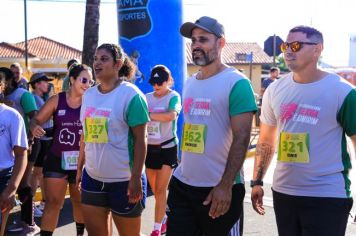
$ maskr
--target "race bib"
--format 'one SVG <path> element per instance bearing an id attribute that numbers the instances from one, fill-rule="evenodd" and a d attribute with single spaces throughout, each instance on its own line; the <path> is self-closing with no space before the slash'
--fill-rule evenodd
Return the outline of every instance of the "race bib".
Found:
<path id="1" fill-rule="evenodd" d="M 65 151 L 63 152 L 62 153 L 62 158 L 61 165 L 63 170 L 77 170 L 77 167 L 79 155 L 79 151 Z"/>
<path id="2" fill-rule="evenodd" d="M 101 117 L 99 118 L 86 118 L 85 121 L 85 130 L 86 128 L 85 137 L 85 142 L 94 143 L 108 143 L 108 119 L 105 117 Z"/>
<path id="3" fill-rule="evenodd" d="M 307 133 L 292 133 L 282 132 L 280 135 L 278 153 L 278 161 L 286 162 L 303 163 L 308 163 L 310 162 L 309 155 L 309 134 Z"/>
<path id="4" fill-rule="evenodd" d="M 198 124 L 193 124 L 185 123 L 184 126 L 183 133 L 182 150 L 188 152 L 196 153 L 200 153 L 200 154 L 204 153 L 205 147 L 205 145 L 206 125 Z"/>
<path id="5" fill-rule="evenodd" d="M 161 137 L 161 123 L 156 121 L 150 121 L 148 124 L 147 130 L 148 132 L 148 138 L 156 139 L 160 139 Z"/>

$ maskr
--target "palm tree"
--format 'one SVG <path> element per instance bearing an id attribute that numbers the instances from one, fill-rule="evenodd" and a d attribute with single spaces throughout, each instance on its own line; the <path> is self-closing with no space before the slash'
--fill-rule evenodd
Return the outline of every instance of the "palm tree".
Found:
<path id="1" fill-rule="evenodd" d="M 100 0 L 86 0 L 85 26 L 84 27 L 83 49 L 82 56 L 82 63 L 92 66 L 93 62 L 93 57 L 95 53 L 95 51 L 98 45 L 99 24 L 100 14 Z"/>

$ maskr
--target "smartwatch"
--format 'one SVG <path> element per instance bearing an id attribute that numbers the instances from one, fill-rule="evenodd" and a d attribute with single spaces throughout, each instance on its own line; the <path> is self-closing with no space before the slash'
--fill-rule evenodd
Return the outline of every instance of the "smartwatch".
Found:
<path id="1" fill-rule="evenodd" d="M 261 186 L 263 186 L 263 181 L 261 180 L 251 180 L 250 182 L 250 186 L 251 188 L 258 185 Z"/>

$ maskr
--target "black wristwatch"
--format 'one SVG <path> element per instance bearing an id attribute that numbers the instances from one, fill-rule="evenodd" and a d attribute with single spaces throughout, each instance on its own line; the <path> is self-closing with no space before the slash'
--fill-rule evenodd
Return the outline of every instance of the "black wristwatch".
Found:
<path id="1" fill-rule="evenodd" d="M 250 182 L 250 186 L 251 188 L 258 185 L 261 186 L 263 186 L 263 181 L 261 180 L 251 180 Z"/>

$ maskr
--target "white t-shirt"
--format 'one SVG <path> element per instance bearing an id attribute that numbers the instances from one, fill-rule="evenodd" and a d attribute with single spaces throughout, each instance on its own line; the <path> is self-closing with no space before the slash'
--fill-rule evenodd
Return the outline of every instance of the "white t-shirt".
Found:
<path id="1" fill-rule="evenodd" d="M 341 77 L 334 74 L 329 74 L 320 80 L 312 83 L 303 84 L 297 83 L 293 80 L 293 72 L 273 83 L 267 88 L 263 98 L 261 118 L 262 123 L 272 126 L 277 126 L 279 137 L 277 149 L 278 153 L 278 160 L 273 179 L 273 190 L 289 195 L 304 196 L 345 198 L 351 196 L 348 174 L 351 164 L 349 155 L 347 150 L 345 133 L 350 136 L 356 134 L 356 92 L 353 86 Z"/>
<path id="2" fill-rule="evenodd" d="M 99 132 L 103 134 L 107 133 L 108 140 L 104 142 L 98 143 L 85 140 L 85 168 L 89 176 L 99 181 L 106 182 L 117 182 L 128 181 L 131 176 L 131 170 L 133 163 L 133 135 L 130 128 L 147 123 L 149 121 L 147 103 L 144 94 L 134 85 L 124 81 L 119 86 L 109 93 L 104 94 L 99 91 L 97 86 L 90 88 L 85 92 L 81 108 L 81 114 L 80 118 L 83 125 L 84 136 L 87 137 L 90 132 Z M 94 127 L 89 125 L 88 118 L 94 118 L 101 122 L 104 121 L 103 126 Z"/>
<path id="3" fill-rule="evenodd" d="M 12 149 L 16 146 L 22 147 L 27 149 L 28 147 L 26 132 L 24 122 L 22 117 L 19 112 L 12 108 L 4 104 L 0 103 L 0 147 L 1 153 L 0 170 L 12 167 L 14 164 L 14 159 L 15 157 Z"/>
<path id="4" fill-rule="evenodd" d="M 177 124 L 178 115 L 177 119 L 173 120 L 169 122 L 151 121 L 148 124 L 148 144 L 152 144 L 155 145 L 160 144 L 170 139 L 175 138 L 174 142 L 172 142 L 164 146 L 163 148 L 167 148 L 175 146 L 178 142 L 177 133 Z M 181 108 L 181 102 L 180 95 L 175 91 L 171 90 L 168 94 L 164 96 L 159 98 L 155 97 L 153 92 L 146 94 L 147 104 L 148 102 L 148 108 L 150 112 L 160 112 L 175 111 L 179 115 Z"/>
<path id="5" fill-rule="evenodd" d="M 233 139 L 231 123 L 231 117 L 247 112 L 253 112 L 257 109 L 250 81 L 244 75 L 233 68 L 226 68 L 225 70 L 205 80 L 198 80 L 195 75 L 188 79 L 184 85 L 183 98 L 183 106 L 184 120 L 183 137 L 181 141 L 182 151 L 182 157 L 181 162 L 174 173 L 174 176 L 183 182 L 189 185 L 199 187 L 212 187 L 217 185 L 221 179 L 225 169 L 231 144 Z M 241 170 L 236 176 L 235 183 L 244 183 L 242 167 Z M 193 150 L 200 145 L 204 144 L 204 149 L 200 152 Z"/>

